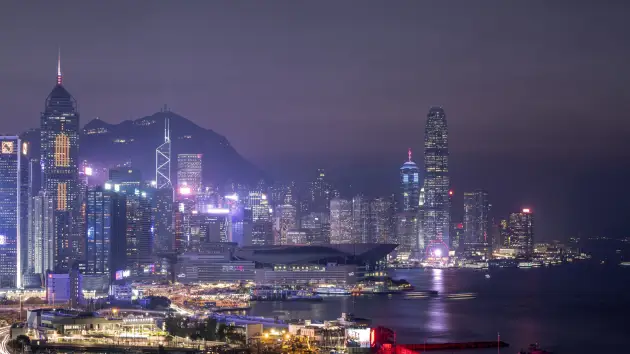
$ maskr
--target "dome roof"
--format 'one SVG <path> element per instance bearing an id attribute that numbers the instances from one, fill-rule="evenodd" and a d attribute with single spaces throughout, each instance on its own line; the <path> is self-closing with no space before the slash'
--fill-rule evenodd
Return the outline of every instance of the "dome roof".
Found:
<path id="1" fill-rule="evenodd" d="M 406 161 L 401 167 L 400 169 L 418 169 L 418 168 L 415 162 L 411 161 Z"/>

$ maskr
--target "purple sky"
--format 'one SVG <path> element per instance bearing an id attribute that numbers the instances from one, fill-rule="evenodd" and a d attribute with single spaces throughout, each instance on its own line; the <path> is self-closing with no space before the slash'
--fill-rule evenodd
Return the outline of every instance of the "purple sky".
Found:
<path id="1" fill-rule="evenodd" d="M 543 160 L 549 178 L 566 165 L 576 168 L 603 160 L 627 163 L 630 149 L 630 88 L 630 29 L 625 1 L 379 1 L 108 1 L 7 2 L 0 13 L 0 106 L 0 132 L 13 133 L 37 126 L 45 98 L 55 82 L 57 46 L 61 46 L 65 87 L 78 99 L 83 124 L 97 116 L 111 123 L 149 115 L 167 103 L 172 110 L 228 137 L 239 152 L 262 167 L 276 172 L 298 158 L 309 170 L 324 162 L 347 160 L 382 166 L 396 165 L 404 161 L 408 146 L 413 148 L 419 161 L 428 106 L 443 105 L 449 125 L 455 172 L 454 184 L 466 189 L 495 183 L 474 166 L 517 163 L 524 172 L 531 156 Z M 505 210 L 526 200 L 524 191 L 501 202 Z M 533 180 L 503 169 L 503 180 Z M 494 193 L 516 189 L 507 182 Z M 539 188 L 553 190 L 552 181 Z"/>

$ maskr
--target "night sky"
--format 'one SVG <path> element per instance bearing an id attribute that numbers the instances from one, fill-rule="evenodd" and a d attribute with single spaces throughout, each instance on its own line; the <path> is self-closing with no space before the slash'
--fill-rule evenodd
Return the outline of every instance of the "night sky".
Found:
<path id="1" fill-rule="evenodd" d="M 630 26 L 626 1 L 279 1 L 109 1 L 97 2 L 75 1 L 5 2 L 0 13 L 0 132 L 15 133 L 37 126 L 45 98 L 55 83 L 57 49 L 60 45 L 65 87 L 77 98 L 83 124 L 96 117 L 112 122 L 138 118 L 158 111 L 163 104 L 200 125 L 225 135 L 240 153 L 277 179 L 307 179 L 320 166 L 328 168 L 332 177 L 351 184 L 360 191 L 376 194 L 396 191 L 399 165 L 405 160 L 408 146 L 414 149 L 416 160 L 420 163 L 425 121 L 429 105 L 443 105 L 449 126 L 455 214 L 461 214 L 461 192 L 481 187 L 488 189 L 497 217 L 527 205 L 535 210 L 539 239 L 561 239 L 570 236 L 628 236 L 630 158 L 630 88 Z"/>

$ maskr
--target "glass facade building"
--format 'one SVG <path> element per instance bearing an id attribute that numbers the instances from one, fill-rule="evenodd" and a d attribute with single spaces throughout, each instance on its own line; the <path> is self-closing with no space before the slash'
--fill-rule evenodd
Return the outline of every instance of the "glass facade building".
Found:
<path id="1" fill-rule="evenodd" d="M 439 107 L 432 107 L 429 112 L 426 124 L 424 146 L 425 150 L 424 163 L 425 173 L 423 186 L 424 190 L 424 218 L 422 228 L 425 240 L 425 247 L 437 247 L 448 248 L 450 223 L 450 199 L 449 195 L 450 185 L 448 162 L 449 158 L 448 143 L 448 132 L 445 111 Z"/>
<path id="2" fill-rule="evenodd" d="M 28 218 L 28 162 L 25 155 L 27 149 L 23 148 L 21 140 L 16 136 L 0 136 L 0 287 L 22 287 L 22 276 L 27 266 Z"/>
<path id="3" fill-rule="evenodd" d="M 113 281 L 115 271 L 124 269 L 126 254 L 126 242 L 125 238 L 126 222 L 126 200 L 124 195 L 98 187 L 87 190 L 86 207 L 86 267 L 85 274 L 96 275 L 108 275 Z"/>
<path id="4" fill-rule="evenodd" d="M 473 192 L 464 192 L 464 245 L 487 245 L 491 244 L 490 235 L 490 220 L 489 216 L 490 210 L 490 206 L 487 192 L 483 190 L 477 190 Z"/>
<path id="5" fill-rule="evenodd" d="M 189 187 L 194 194 L 202 188 L 202 154 L 177 154 L 177 180 L 178 186 L 185 186 Z"/>
<path id="6" fill-rule="evenodd" d="M 416 163 L 411 160 L 411 150 L 408 151 L 408 161 L 405 162 L 400 169 L 401 183 L 401 211 L 406 212 L 417 212 L 419 207 L 419 192 L 420 186 L 419 169 L 416 164 Z"/>
<path id="7" fill-rule="evenodd" d="M 47 98 L 44 111 L 41 115 L 40 124 L 41 142 L 40 140 L 41 163 L 43 175 L 43 188 L 46 192 L 47 196 L 53 199 L 55 223 L 55 266 L 61 269 L 68 270 L 71 264 L 81 252 L 80 248 L 82 230 L 78 229 L 81 225 L 72 221 L 80 217 L 79 202 L 79 174 L 78 170 L 79 162 L 79 114 L 77 108 L 77 102 L 63 86 L 60 68 L 58 68 L 57 83 Z"/>
<path id="8" fill-rule="evenodd" d="M 352 201 L 345 199 L 335 198 L 330 201 L 330 230 L 331 228 L 330 241 L 333 244 L 348 244 L 353 243 L 352 226 L 353 215 L 352 206 Z"/>
<path id="9" fill-rule="evenodd" d="M 518 254 L 523 257 L 527 258 L 531 257 L 533 250 L 533 238 L 534 234 L 533 219 L 533 212 L 529 209 L 525 208 L 521 212 L 509 214 L 509 231 L 510 235 L 509 240 L 509 247 L 516 249 Z"/>

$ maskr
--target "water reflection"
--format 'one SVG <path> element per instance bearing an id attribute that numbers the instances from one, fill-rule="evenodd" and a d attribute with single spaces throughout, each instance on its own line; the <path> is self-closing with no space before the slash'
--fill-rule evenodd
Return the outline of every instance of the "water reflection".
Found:
<path id="1" fill-rule="evenodd" d="M 447 333 L 449 329 L 447 324 L 448 322 L 448 314 L 445 307 L 446 305 L 444 300 L 440 296 L 433 299 L 429 302 L 427 325 L 429 332 L 442 336 Z M 440 269 L 431 269 L 431 279 L 430 277 L 431 290 L 436 291 L 441 295 L 445 293 L 445 287 L 444 270 Z"/>

